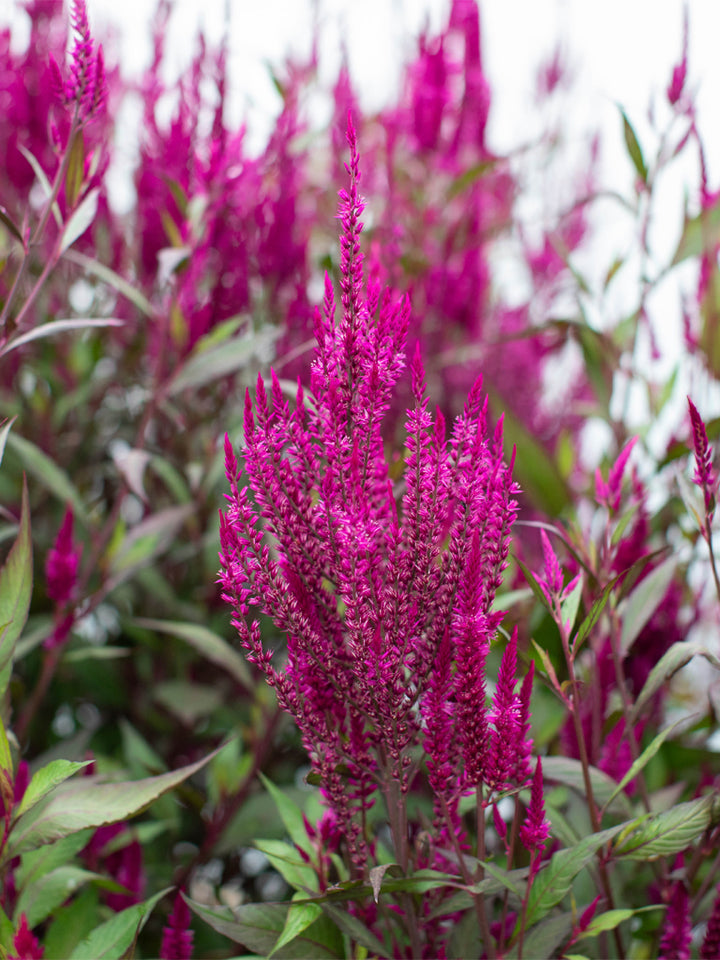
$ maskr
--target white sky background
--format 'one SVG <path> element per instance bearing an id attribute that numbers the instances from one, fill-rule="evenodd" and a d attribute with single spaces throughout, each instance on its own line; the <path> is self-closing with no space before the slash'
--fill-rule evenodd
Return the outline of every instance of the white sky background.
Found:
<path id="1" fill-rule="evenodd" d="M 537 70 L 559 42 L 574 75 L 571 96 L 566 98 L 568 140 L 584 144 L 589 131 L 599 131 L 602 148 L 601 182 L 631 197 L 634 174 L 624 146 L 617 102 L 623 105 L 649 155 L 653 142 L 647 118 L 648 105 L 654 93 L 658 117 L 668 115 L 664 92 L 681 51 L 683 0 L 536 0 L 481 0 L 482 55 L 493 96 L 487 137 L 491 149 L 502 153 L 529 141 L 542 129 L 533 100 Z M 219 41 L 228 12 L 230 17 L 230 113 L 232 122 L 247 121 L 249 146 L 259 149 L 281 104 L 267 73 L 267 62 L 280 66 L 288 51 L 301 57 L 309 52 L 315 11 L 320 27 L 320 75 L 330 84 L 337 74 L 343 41 L 347 47 L 352 77 L 363 107 L 374 110 L 392 99 L 403 64 L 416 48 L 415 36 L 427 23 L 435 31 L 445 21 L 450 0 L 174 0 L 167 49 L 172 70 L 179 72 L 195 53 L 197 29 L 202 26 L 211 42 Z M 720 35 L 720 0 L 688 0 L 690 23 L 688 72 L 690 88 L 696 90 L 698 125 L 705 139 L 711 188 L 720 187 L 720 58 L 717 52 Z M 115 42 L 126 76 L 140 73 L 151 56 L 150 25 L 155 8 L 154 0 L 86 0 L 92 29 L 102 38 L 111 24 L 117 29 Z M 693 150 L 667 175 L 652 234 L 661 261 L 670 259 L 681 229 L 685 183 L 691 191 L 690 202 L 695 204 L 699 170 Z M 631 223 L 607 203 L 595 220 L 598 242 L 584 268 L 602 275 L 617 254 L 626 251 Z M 679 336 L 679 300 L 677 283 L 673 289 L 662 288 L 658 310 L 661 338 L 672 353 Z M 15 22 L 19 44 L 25 19 L 18 0 L 0 0 L 0 23 Z M 117 150 L 131 169 L 133 159 L 132 137 L 121 135 Z M 133 199 L 119 175 L 116 202 L 127 208 Z M 707 416 L 720 411 L 720 397 L 706 397 L 715 410 L 702 410 Z M 707 391 L 695 372 L 691 375 L 698 392 Z M 127 130 L 137 124 L 138 116 L 128 112 Z M 607 323 L 623 316 L 620 303 Z"/>

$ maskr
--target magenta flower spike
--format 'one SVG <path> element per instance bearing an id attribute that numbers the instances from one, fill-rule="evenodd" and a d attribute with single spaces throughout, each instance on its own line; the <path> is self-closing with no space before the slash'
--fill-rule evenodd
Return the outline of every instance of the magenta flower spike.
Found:
<path id="1" fill-rule="evenodd" d="M 394 300 L 364 277 L 360 240 L 364 202 L 358 192 L 360 173 L 356 134 L 349 124 L 349 187 L 340 193 L 341 249 L 340 310 L 327 277 L 323 307 L 315 315 L 316 348 L 309 396 L 300 384 L 293 405 L 276 376 L 258 379 L 254 400 L 247 392 L 242 466 L 226 439 L 226 470 L 230 488 L 227 510 L 221 516 L 221 581 L 224 598 L 235 607 L 233 620 L 248 655 L 275 689 L 281 706 L 293 716 L 354 865 L 361 872 L 369 854 L 361 823 L 377 787 L 409 790 L 413 751 L 424 744 L 437 818 L 456 809 L 462 784 L 477 785 L 486 773 L 485 656 L 501 615 L 491 609 L 507 560 L 510 528 L 516 512 L 511 469 L 502 459 L 502 423 L 491 440 L 486 437 L 486 404 L 478 381 L 447 437 L 443 415 L 430 413 L 421 354 L 417 348 L 410 365 L 412 404 L 406 417 L 407 439 L 401 497 L 386 457 L 382 425 L 403 367 L 409 312 L 407 299 Z M 265 611 L 288 640 L 285 657 L 275 656 L 264 646 L 256 611 Z M 514 685 L 514 661 L 505 685 Z M 243 467 L 248 482 L 239 484 Z"/>
<path id="2" fill-rule="evenodd" d="M 544 845 L 549 835 L 550 827 L 545 817 L 543 787 L 542 764 L 541 759 L 538 757 L 531 789 L 531 797 L 526 819 L 520 830 L 520 839 L 526 849 L 533 855 L 538 853 Z"/>
<path id="3" fill-rule="evenodd" d="M 21 916 L 19 925 L 13 937 L 13 949 L 15 952 L 9 955 L 8 960 L 42 960 L 44 949 L 40 944 L 38 940 L 29 929 L 25 912 Z"/>
<path id="4" fill-rule="evenodd" d="M 70 601 L 76 582 L 82 548 L 73 542 L 73 515 L 72 508 L 68 507 L 54 544 L 47 554 L 45 570 L 47 595 L 59 607 L 63 607 Z"/>
<path id="5" fill-rule="evenodd" d="M 713 452 L 708 440 L 705 424 L 693 402 L 687 397 L 693 433 L 693 442 L 696 464 L 693 480 L 702 489 L 707 520 L 711 522 L 714 514 L 715 506 L 715 491 L 717 479 L 712 463 L 713 459 Z"/>
<path id="6" fill-rule="evenodd" d="M 502 790 L 510 787 L 519 756 L 523 733 L 520 723 L 520 699 L 515 693 L 517 658 L 517 628 L 515 628 L 503 654 L 490 716 L 493 727 L 488 758 L 488 768 L 485 773 L 485 780 L 493 789 Z"/>
<path id="7" fill-rule="evenodd" d="M 720 887 L 718 887 L 716 897 L 712 909 L 699 955 L 702 960 L 716 960 L 720 955 Z"/>
<path id="8" fill-rule="evenodd" d="M 674 66 L 671 79 L 666 91 L 667 98 L 671 106 L 675 107 L 681 99 L 685 85 L 687 73 L 688 43 L 688 9 L 685 5 L 683 21 L 683 38 L 681 59 L 679 63 Z"/>
<path id="9" fill-rule="evenodd" d="M 193 951 L 193 944 L 194 934 L 191 928 L 191 913 L 181 894 L 178 893 L 174 902 L 173 909 L 168 918 L 168 924 L 164 927 L 160 952 L 160 960 L 191 960 Z"/>
<path id="10" fill-rule="evenodd" d="M 691 948 L 692 930 L 690 921 L 688 892 L 684 881 L 680 879 L 674 883 L 665 916 L 659 949 L 659 960 L 691 960 Z"/>
<path id="11" fill-rule="evenodd" d="M 626 443 L 609 472 L 607 481 L 603 480 L 600 470 L 596 470 L 596 501 L 612 511 L 616 511 L 620 505 L 623 478 L 626 466 L 633 448 L 638 438 L 634 436 Z"/>

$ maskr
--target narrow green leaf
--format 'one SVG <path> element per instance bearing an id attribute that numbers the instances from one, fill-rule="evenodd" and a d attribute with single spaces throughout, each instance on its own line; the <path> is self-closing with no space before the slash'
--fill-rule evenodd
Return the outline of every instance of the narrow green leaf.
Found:
<path id="1" fill-rule="evenodd" d="M 572 647 L 573 653 L 577 653 L 584 642 L 600 618 L 610 597 L 619 577 L 615 577 L 605 585 L 600 595 L 593 603 L 588 613 L 580 625 L 572 642 Z"/>
<path id="2" fill-rule="evenodd" d="M 45 951 L 42 960 L 66 960 L 81 941 L 85 939 L 97 925 L 99 908 L 97 888 L 93 885 L 87 886 L 72 901 L 64 904 L 51 921 L 43 938 Z"/>
<path id="3" fill-rule="evenodd" d="M 63 231 L 60 242 L 60 254 L 64 253 L 89 227 L 95 219 L 97 213 L 100 188 L 96 187 L 89 191 L 80 204 L 70 217 Z"/>
<path id="4" fill-rule="evenodd" d="M 96 882 L 106 888 L 123 892 L 123 886 L 97 873 L 72 865 L 66 865 L 37 878 L 33 884 L 22 891 L 16 904 L 16 915 L 26 914 L 29 927 L 31 928 L 45 920 L 88 882 Z"/>
<path id="5" fill-rule="evenodd" d="M 49 763 L 34 774 L 27 788 L 20 804 L 14 812 L 14 819 L 28 812 L 33 806 L 54 789 L 90 763 L 90 761 L 74 762 L 62 759 L 58 759 Z"/>
<path id="6" fill-rule="evenodd" d="M 12 923 L 4 911 L 0 906 L 0 947 L 4 948 L 7 954 L 10 954 L 13 949 L 14 943 L 14 928 Z"/>
<path id="7" fill-rule="evenodd" d="M 301 858 L 295 847 L 282 841 L 257 839 L 254 846 L 266 855 L 273 866 L 294 890 L 309 892 L 315 890 L 317 883 L 317 876 L 313 868 Z"/>
<path id="8" fill-rule="evenodd" d="M 153 691 L 153 699 L 183 723 L 187 728 L 192 728 L 203 718 L 215 713 L 223 703 L 223 692 L 215 686 L 177 679 L 164 681 L 156 684 Z"/>
<path id="9" fill-rule="evenodd" d="M 90 524 L 82 498 L 65 471 L 58 467 L 53 460 L 32 442 L 12 432 L 7 439 L 8 446 L 20 460 L 24 468 L 44 487 L 55 496 L 65 506 L 68 502 L 72 507 L 75 518 L 86 527 Z"/>
<path id="10" fill-rule="evenodd" d="M 322 909 L 338 927 L 344 933 L 357 943 L 369 950 L 376 958 L 389 958 L 391 955 L 380 940 L 356 917 L 344 910 L 330 903 L 323 902 Z"/>
<path id="11" fill-rule="evenodd" d="M 670 266 L 674 266 L 686 259 L 700 256 L 705 251 L 712 251 L 720 241 L 720 202 L 717 201 L 698 215 L 690 218 L 686 216 L 680 241 Z"/>
<path id="12" fill-rule="evenodd" d="M 195 350 L 181 367 L 170 383 L 167 391 L 169 396 L 174 396 L 186 389 L 195 389 L 212 383 L 241 369 L 257 356 L 265 356 L 280 333 L 280 328 L 267 326 L 258 331 L 251 331 L 222 344 L 199 352 Z"/>
<path id="13" fill-rule="evenodd" d="M 168 773 L 138 781 L 114 782 L 102 782 L 98 777 L 85 777 L 64 782 L 14 823 L 3 855 L 6 860 L 23 852 L 54 841 L 84 829 L 122 821 L 138 814 L 154 801 L 200 770 L 218 751 L 214 751 L 210 755 L 195 763 Z"/>
<path id="14" fill-rule="evenodd" d="M 32 593 L 33 565 L 29 509 L 28 502 L 27 485 L 24 478 L 22 496 L 21 517 L 18 535 L 0 572 L 0 673 L 7 677 L 7 681 L 0 691 L 0 696 L 4 695 L 13 658 L 16 643 L 26 622 Z"/>
<path id="15" fill-rule="evenodd" d="M 187 643 L 211 662 L 222 668 L 248 691 L 252 691 L 254 684 L 245 659 L 223 638 L 202 625 L 189 622 L 168 621 L 148 618 L 136 618 L 133 622 L 142 628 L 174 636 Z"/>
<path id="16" fill-rule="evenodd" d="M 528 897 L 527 922 L 528 929 L 539 921 L 557 904 L 562 900 L 569 891 L 575 878 L 588 864 L 602 846 L 618 834 L 622 830 L 623 824 L 591 835 L 585 838 L 574 847 L 558 851 L 535 878 Z"/>
<path id="17" fill-rule="evenodd" d="M 305 827 L 301 808 L 288 796 L 268 778 L 264 774 L 259 773 L 260 779 L 273 800 L 283 823 L 293 843 L 302 849 L 308 850 L 310 846 L 310 841 Z"/>
<path id="18" fill-rule="evenodd" d="M 622 618 L 621 650 L 623 657 L 627 655 L 633 643 L 659 606 L 666 594 L 676 570 L 676 559 L 671 557 L 648 574 L 635 588 L 623 603 Z"/>
<path id="19" fill-rule="evenodd" d="M 553 957 L 557 948 L 563 941 L 567 940 L 572 930 L 575 918 L 572 913 L 568 912 L 560 915 L 550 917 L 537 924 L 526 933 L 523 942 L 523 958 L 530 958 Z M 517 946 L 504 956 L 509 960 L 514 960 L 519 954 Z"/>
<path id="20" fill-rule="evenodd" d="M 52 187 L 48 178 L 39 162 L 31 152 L 23 144 L 17 144 L 17 148 L 24 156 L 32 168 L 35 175 L 43 190 L 45 197 L 49 199 L 52 194 Z M 62 229 L 62 217 L 58 203 L 55 201 L 52 206 L 52 212 L 58 226 Z"/>
<path id="21" fill-rule="evenodd" d="M 536 577 L 526 564 L 517 557 L 515 557 L 515 561 L 523 574 L 532 592 L 541 604 L 552 613 L 552 608 L 542 590 Z"/>
<path id="22" fill-rule="evenodd" d="M 16 870 L 15 878 L 19 889 L 31 889 L 44 876 L 69 863 L 86 846 L 92 835 L 93 830 L 85 830 L 34 850 L 22 854 L 20 866 Z"/>
<path id="23" fill-rule="evenodd" d="M 141 735 L 124 717 L 120 722 L 120 729 L 123 747 L 123 756 L 128 767 L 138 774 L 165 772 L 167 768 L 165 762 L 160 756 L 147 742 Z"/>
<path id="24" fill-rule="evenodd" d="M 716 669 L 720 669 L 720 660 L 716 655 L 709 651 L 701 641 L 680 641 L 675 643 L 669 648 L 652 669 L 642 690 L 636 700 L 631 713 L 631 724 L 635 724 L 645 706 L 659 689 L 679 670 L 692 660 L 696 656 L 702 656 Z"/>
<path id="25" fill-rule="evenodd" d="M 654 904 L 637 909 L 615 909 L 609 910 L 593 918 L 585 931 L 582 932 L 578 938 L 579 940 L 596 937 L 601 933 L 615 929 L 621 923 L 640 913 L 664 908 L 664 904 Z"/>
<path id="26" fill-rule="evenodd" d="M 633 763 L 627 772 L 619 782 L 608 800 L 607 804 L 611 803 L 624 789 L 644 768 L 647 764 L 657 753 L 663 744 L 676 730 L 681 725 L 685 726 L 688 722 L 689 717 L 683 717 L 659 733 Z"/>
<path id="27" fill-rule="evenodd" d="M 48 322 L 37 327 L 11 341 L 7 346 L 3 348 L 2 355 L 6 355 L 13 350 L 28 343 L 36 340 L 53 336 L 70 331 L 109 327 L 119 327 L 124 325 L 125 321 L 115 318 L 68 318 Z"/>
<path id="28" fill-rule="evenodd" d="M 634 166 L 643 183 L 647 183 L 648 171 L 640 144 L 634 129 L 622 107 L 619 107 L 623 121 L 624 137 L 627 149 Z"/>
<path id="29" fill-rule="evenodd" d="M 273 956 L 280 949 L 291 942 L 322 915 L 322 909 L 320 905 L 311 903 L 296 904 L 291 903 L 283 930 L 268 958 Z"/>
<path id="30" fill-rule="evenodd" d="M 709 827 L 718 823 L 718 811 L 714 809 L 716 798 L 711 794 L 699 799 L 680 804 L 672 809 L 656 815 L 647 815 L 640 818 L 634 823 L 623 825 L 623 833 L 614 846 L 614 854 L 632 860 L 651 860 L 661 856 L 672 856 L 690 845 Z"/>
<path id="31" fill-rule="evenodd" d="M 121 547 L 113 554 L 111 562 L 112 582 L 113 587 L 130 578 L 141 569 L 146 566 L 173 543 L 183 523 L 194 511 L 194 504 L 186 504 L 163 509 L 151 515 L 133 527 L 124 539 Z"/>
<path id="32" fill-rule="evenodd" d="M 146 317 L 151 318 L 155 315 L 154 308 L 148 299 L 121 276 L 100 262 L 77 251 L 69 250 L 64 257 L 80 266 L 114 289 L 137 307 Z"/>
<path id="33" fill-rule="evenodd" d="M 0 430 L 0 464 L 2 463 L 7 437 L 17 417 L 15 416 L 4 422 Z"/>
<path id="34" fill-rule="evenodd" d="M 585 784 L 582 764 L 578 759 L 559 756 L 549 756 L 543 758 L 543 775 L 546 780 L 564 784 L 574 790 L 583 797 L 585 796 Z M 626 795 L 616 790 L 616 782 L 609 776 L 597 768 L 591 766 L 588 770 L 595 800 L 600 806 L 615 809 L 623 815 L 630 816 L 632 812 L 632 807 Z"/>
<path id="35" fill-rule="evenodd" d="M 563 623 L 567 623 L 569 632 L 572 632 L 577 616 L 582 594 L 584 584 L 582 575 L 579 575 L 578 582 L 568 597 L 561 603 L 561 615 Z"/>
<path id="36" fill-rule="evenodd" d="M 121 960 L 133 944 L 146 922 L 154 907 L 172 888 L 166 888 L 141 904 L 137 904 L 118 913 L 109 920 L 99 926 L 84 940 L 76 947 L 71 956 L 71 960 Z"/>

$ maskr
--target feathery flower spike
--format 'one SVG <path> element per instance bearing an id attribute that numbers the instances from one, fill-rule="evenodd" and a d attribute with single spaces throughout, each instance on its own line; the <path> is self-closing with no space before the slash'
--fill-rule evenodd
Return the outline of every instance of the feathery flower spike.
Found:
<path id="1" fill-rule="evenodd" d="M 667 907 L 659 949 L 659 960 L 690 960 L 692 932 L 689 911 L 689 901 L 687 889 L 684 881 L 680 879 L 674 883 L 670 900 Z"/>
<path id="2" fill-rule="evenodd" d="M 48 551 L 45 569 L 47 595 L 59 607 L 63 607 L 70 601 L 76 582 L 81 552 L 81 548 L 73 542 L 73 515 L 72 508 L 68 507 L 52 548 Z"/>
<path id="3" fill-rule="evenodd" d="M 526 849 L 533 854 L 539 852 L 548 838 L 550 830 L 548 822 L 545 817 L 542 766 L 542 760 L 538 757 L 531 789 L 531 797 L 526 819 L 520 829 L 520 839 Z"/>
<path id="4" fill-rule="evenodd" d="M 22 913 L 19 926 L 14 935 L 13 942 L 13 948 L 15 952 L 9 955 L 8 960 L 42 960 L 44 949 L 36 938 L 29 929 L 25 913 Z"/>
<path id="5" fill-rule="evenodd" d="M 168 925 L 164 927 L 160 953 L 161 960 L 192 960 L 194 934 L 190 926 L 191 922 L 191 912 L 179 892 L 175 899 L 173 909 L 168 918 Z"/>
<path id="6" fill-rule="evenodd" d="M 705 424 L 692 401 L 688 396 L 688 401 L 693 433 L 693 442 L 696 464 L 693 480 L 702 489 L 706 514 L 708 521 L 712 521 L 715 508 L 715 490 L 717 478 L 712 465 L 713 452 L 708 440 Z"/>
<path id="7" fill-rule="evenodd" d="M 700 951 L 700 956 L 701 960 L 716 960 L 720 955 L 720 886 L 718 886 L 717 893 L 707 925 L 706 931 Z"/>

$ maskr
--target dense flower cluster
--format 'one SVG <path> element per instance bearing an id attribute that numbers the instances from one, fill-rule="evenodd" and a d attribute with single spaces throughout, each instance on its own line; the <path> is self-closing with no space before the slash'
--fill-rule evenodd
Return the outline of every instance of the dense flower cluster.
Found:
<path id="1" fill-rule="evenodd" d="M 328 280 L 323 310 L 316 318 L 317 351 L 313 364 L 311 399 L 299 384 L 293 411 L 273 373 L 271 407 L 262 378 L 258 379 L 255 407 L 246 399 L 244 466 L 246 485 L 230 441 L 226 439 L 226 466 L 231 492 L 221 527 L 223 592 L 236 609 L 234 622 L 251 659 L 261 667 L 284 708 L 295 717 L 327 797 L 361 868 L 367 855 L 358 817 L 378 785 L 394 784 L 406 793 L 416 773 L 410 751 L 423 742 L 439 821 L 449 813 L 454 827 L 461 793 L 472 786 L 501 792 L 526 774 L 528 688 L 516 695 L 516 634 L 506 648 L 491 711 L 486 711 L 485 659 L 502 616 L 492 606 L 506 561 L 517 490 L 502 454 L 502 421 L 489 441 L 485 431 L 486 405 L 477 382 L 447 440 L 443 414 L 430 414 L 419 349 L 410 364 L 414 406 L 407 414 L 407 450 L 399 510 L 397 469 L 387 462 L 380 427 L 401 369 L 410 308 L 405 300 L 394 301 L 370 283 L 365 292 L 359 240 L 363 203 L 358 194 L 359 169 L 355 132 L 350 126 L 350 189 L 341 193 L 341 319 L 336 323 L 333 289 Z M 287 663 L 281 668 L 262 644 L 258 622 L 245 617 L 259 607 L 288 636 Z"/>

